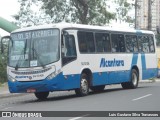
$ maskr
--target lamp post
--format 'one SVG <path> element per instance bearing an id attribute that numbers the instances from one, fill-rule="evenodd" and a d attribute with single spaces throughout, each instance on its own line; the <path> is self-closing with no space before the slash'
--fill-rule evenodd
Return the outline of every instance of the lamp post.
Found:
<path id="1" fill-rule="evenodd" d="M 137 29 L 137 9 L 138 7 L 137 0 L 135 0 L 135 29 Z"/>
<path id="2" fill-rule="evenodd" d="M 151 10 L 152 4 L 152 0 L 148 0 L 148 30 L 151 30 L 152 28 L 152 17 Z"/>

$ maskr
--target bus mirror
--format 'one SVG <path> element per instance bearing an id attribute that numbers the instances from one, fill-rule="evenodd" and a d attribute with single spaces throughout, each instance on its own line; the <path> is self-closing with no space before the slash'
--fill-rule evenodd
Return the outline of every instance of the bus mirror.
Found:
<path id="1" fill-rule="evenodd" d="M 5 36 L 1 38 L 1 53 L 4 54 L 2 53 L 6 52 L 7 49 L 8 51 L 8 46 L 9 42 L 11 39 L 11 37 L 9 36 Z"/>

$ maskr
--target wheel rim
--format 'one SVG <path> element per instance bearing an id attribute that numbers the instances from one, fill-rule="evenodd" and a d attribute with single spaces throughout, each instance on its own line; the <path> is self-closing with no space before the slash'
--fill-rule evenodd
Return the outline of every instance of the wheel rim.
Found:
<path id="1" fill-rule="evenodd" d="M 136 86 L 138 81 L 138 79 L 136 73 L 133 73 L 132 76 L 132 81 L 134 86 Z"/>
<path id="2" fill-rule="evenodd" d="M 81 89 L 82 93 L 83 93 L 87 94 L 88 92 L 88 84 L 86 79 L 82 79 L 81 82 Z"/>

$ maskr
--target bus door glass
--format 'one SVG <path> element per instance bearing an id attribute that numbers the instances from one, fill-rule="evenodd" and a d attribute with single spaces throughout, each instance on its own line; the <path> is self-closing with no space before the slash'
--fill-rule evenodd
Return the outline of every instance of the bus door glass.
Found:
<path id="1" fill-rule="evenodd" d="M 63 36 L 61 44 L 62 56 L 62 64 L 64 65 L 70 62 L 71 62 L 77 58 L 77 55 L 75 43 L 75 39 L 74 35 L 67 34 L 69 33 L 67 31 Z"/>

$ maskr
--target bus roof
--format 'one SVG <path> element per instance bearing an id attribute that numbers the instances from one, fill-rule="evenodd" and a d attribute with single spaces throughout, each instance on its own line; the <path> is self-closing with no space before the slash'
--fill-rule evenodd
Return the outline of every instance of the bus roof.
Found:
<path id="1" fill-rule="evenodd" d="M 61 22 L 63 23 L 52 24 L 42 25 L 27 27 L 18 29 L 12 32 L 12 33 L 25 31 L 36 30 L 42 29 L 55 28 L 63 29 L 68 28 L 72 28 L 87 29 L 100 30 L 113 31 L 126 32 L 139 33 L 139 34 L 141 33 L 154 34 L 152 31 L 144 30 L 136 30 L 132 28 L 115 28 L 114 26 L 114 28 L 106 26 L 101 26 L 89 25 L 79 24 L 67 23 Z"/>

